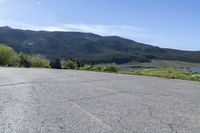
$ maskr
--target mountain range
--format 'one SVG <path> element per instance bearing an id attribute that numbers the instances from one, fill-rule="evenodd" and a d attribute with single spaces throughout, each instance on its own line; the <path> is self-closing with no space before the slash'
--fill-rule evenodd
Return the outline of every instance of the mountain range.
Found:
<path id="1" fill-rule="evenodd" d="M 133 61 L 142 62 L 147 62 L 153 59 L 166 60 L 175 60 L 191 62 L 200 62 L 200 51 L 185 51 L 173 49 L 168 49 L 141 43 L 131 40 L 116 36 L 102 36 L 91 33 L 71 32 L 62 32 L 34 31 L 28 30 L 14 29 L 7 26 L 3 27 L 0 27 L 0 44 L 5 44 L 11 47 L 18 52 L 23 52 L 29 54 L 40 54 L 45 56 L 50 59 L 56 59 L 54 58 L 63 59 L 67 59 L 71 58 L 82 61 L 88 63 L 92 61 L 96 63 L 115 63 L 119 64 Z"/>

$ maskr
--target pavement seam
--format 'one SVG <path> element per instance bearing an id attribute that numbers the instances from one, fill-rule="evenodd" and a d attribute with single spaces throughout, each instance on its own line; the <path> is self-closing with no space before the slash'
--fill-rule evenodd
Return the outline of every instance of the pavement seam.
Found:
<path id="1" fill-rule="evenodd" d="M 81 111 L 86 115 L 90 117 L 90 118 L 94 120 L 101 125 L 107 129 L 105 130 L 112 130 L 112 128 L 110 126 L 105 123 L 100 119 L 90 113 L 77 104 L 72 101 L 69 101 L 72 105 Z"/>
<path id="2" fill-rule="evenodd" d="M 74 99 L 70 99 L 71 102 L 83 100 L 87 100 L 94 99 L 101 98 L 114 95 L 120 94 L 120 92 L 116 92 L 118 93 L 112 93 L 104 95 L 96 96 L 89 97 L 85 97 Z"/>
<path id="3" fill-rule="evenodd" d="M 65 83 L 68 82 L 64 80 L 66 79 L 58 81 L 50 80 L 38 81 L 34 81 L 20 82 L 8 83 L 4 84 L 0 84 L 0 87 L 14 86 L 19 85 L 34 84 L 48 83 L 53 82 L 61 82 L 65 81 Z M 73 81 L 75 82 L 79 83 L 83 83 L 98 82 L 107 81 L 111 79 L 102 79 L 100 80 L 92 80 L 78 81 Z M 124 80 L 122 79 L 114 79 L 111 81 L 118 80 Z M 71 83 L 72 81 L 67 81 Z"/>

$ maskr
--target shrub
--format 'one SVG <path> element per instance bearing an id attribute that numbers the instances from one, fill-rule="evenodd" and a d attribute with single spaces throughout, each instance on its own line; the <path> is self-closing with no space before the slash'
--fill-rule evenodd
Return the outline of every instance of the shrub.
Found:
<path id="1" fill-rule="evenodd" d="M 117 72 L 117 65 L 115 64 L 110 64 L 112 65 L 102 66 L 90 66 L 92 65 L 88 66 L 85 66 L 80 68 L 80 70 L 84 70 L 95 71 L 111 72 Z"/>
<path id="2" fill-rule="evenodd" d="M 11 57 L 8 65 L 10 66 L 14 66 L 19 67 L 20 65 L 20 58 L 18 54 L 17 53 L 13 53 L 13 55 Z"/>
<path id="3" fill-rule="evenodd" d="M 0 45 L 0 65 L 8 65 L 10 62 L 11 58 L 14 53 L 14 50 L 11 48 L 5 45 Z"/>
<path id="4" fill-rule="evenodd" d="M 105 66 L 102 68 L 102 71 L 107 72 L 117 72 L 117 65 L 116 64 L 113 64 Z"/>
<path id="5" fill-rule="evenodd" d="M 31 67 L 31 65 L 29 61 L 28 62 L 29 58 L 28 60 L 29 56 L 29 55 L 22 53 L 20 53 L 19 56 L 20 61 L 19 64 L 20 67 Z"/>
<path id="6" fill-rule="evenodd" d="M 65 69 L 79 69 L 85 65 L 79 61 L 71 59 L 69 60 L 63 60 L 61 64 L 62 64 L 62 68 Z"/>
<path id="7" fill-rule="evenodd" d="M 98 66 L 90 66 L 90 70 L 93 71 L 102 71 L 102 67 Z"/>
<path id="8" fill-rule="evenodd" d="M 31 65 L 33 67 L 41 67 L 48 68 L 49 66 L 50 61 L 45 57 L 41 55 L 30 55 L 32 56 L 28 56 L 28 61 Z"/>
<path id="9" fill-rule="evenodd" d="M 91 70 L 91 66 L 85 65 L 87 66 L 80 67 L 80 70 Z"/>
<path id="10" fill-rule="evenodd" d="M 76 61 L 70 60 L 66 60 L 68 61 L 62 61 L 62 68 L 65 69 L 76 69 L 77 68 L 77 64 Z"/>

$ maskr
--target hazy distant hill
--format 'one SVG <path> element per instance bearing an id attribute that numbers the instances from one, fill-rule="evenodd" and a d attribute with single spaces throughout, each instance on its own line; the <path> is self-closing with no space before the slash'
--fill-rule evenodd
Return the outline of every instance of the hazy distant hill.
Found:
<path id="1" fill-rule="evenodd" d="M 9 27 L 0 27 L 0 42 L 8 45 L 12 47 L 19 52 L 25 52 L 29 54 L 38 53 L 46 56 L 49 58 L 58 58 L 62 59 L 73 58 L 81 60 L 87 62 L 93 61 L 97 63 L 111 63 L 109 62 L 122 63 L 129 62 L 134 60 L 135 61 L 144 62 L 153 59 L 178 60 L 183 61 L 196 62 L 200 62 L 200 51 L 193 52 L 191 51 L 184 51 L 169 49 L 165 49 L 153 46 L 140 43 L 127 39 L 119 37 L 113 36 L 109 36 L 105 37 L 90 33 L 70 32 L 58 32 L 36 31 L 13 29 Z"/>

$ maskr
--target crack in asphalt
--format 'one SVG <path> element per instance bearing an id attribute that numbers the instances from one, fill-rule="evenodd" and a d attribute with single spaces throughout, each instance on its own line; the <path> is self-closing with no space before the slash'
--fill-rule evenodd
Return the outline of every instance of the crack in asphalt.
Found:
<path id="1" fill-rule="evenodd" d="M 121 122 L 122 120 L 132 114 L 130 113 L 132 112 L 128 112 L 128 113 L 122 116 L 121 115 L 117 121 L 117 122 L 121 127 L 121 128 L 126 130 L 129 131 L 131 130 L 129 128 L 124 126 Z M 133 133 L 137 133 L 138 132 L 132 131 Z"/>
<path id="2" fill-rule="evenodd" d="M 147 96 L 145 95 L 156 96 L 160 96 L 171 97 L 169 96 L 175 97 L 176 95 L 163 94 L 153 93 L 141 92 L 146 90 L 141 89 L 141 91 L 119 91 L 115 91 L 118 90 L 113 88 L 116 86 L 112 85 L 114 86 L 109 86 L 107 90 L 106 87 L 100 86 L 100 88 L 95 88 L 96 86 L 90 89 L 92 89 L 96 90 L 97 89 L 107 91 L 111 91 L 109 92 L 105 92 L 108 94 L 97 94 L 97 96 L 90 96 L 78 98 L 74 98 L 68 99 L 67 97 L 63 97 L 64 93 L 62 96 L 61 94 L 61 98 L 65 98 L 63 102 L 70 102 L 74 108 L 78 109 L 81 112 L 87 116 L 92 120 L 102 127 L 107 130 L 112 130 L 112 126 L 103 122 L 98 116 L 90 113 L 90 110 L 84 109 L 85 108 L 80 105 L 76 104 L 76 101 L 89 100 L 107 97 L 116 95 L 121 94 L 125 94 L 125 96 L 135 96 L 131 94 L 135 94 L 140 97 L 141 97 L 141 95 Z M 45 87 L 54 83 L 58 83 L 66 82 L 64 83 L 72 82 L 76 84 L 77 83 L 82 84 L 80 83 L 85 83 L 89 85 L 96 82 L 100 82 L 104 83 L 105 81 L 110 82 L 110 81 L 114 81 L 119 82 L 117 81 L 127 80 L 125 79 L 121 79 L 117 77 L 118 78 L 108 79 L 102 79 L 86 80 L 85 78 L 85 81 L 81 79 L 82 80 L 68 80 L 64 78 L 60 79 L 53 79 L 45 80 L 33 81 L 35 80 L 24 82 L 16 82 L 12 83 L 0 84 L 0 88 L 1 86 L 3 90 L 3 87 L 10 86 L 24 85 L 39 84 L 43 85 L 44 82 L 44 87 Z M 167 119 L 162 119 L 162 115 L 160 116 L 155 114 L 156 107 L 155 109 L 154 106 L 148 104 L 149 102 L 146 103 L 142 101 L 141 102 L 137 101 L 134 101 L 134 103 L 137 103 L 143 106 L 145 111 L 145 115 L 149 118 L 150 117 L 155 121 L 157 121 L 162 125 L 166 126 L 167 130 L 169 127 L 169 131 L 172 133 L 178 133 L 178 131 L 176 131 L 179 127 L 184 126 L 184 128 L 188 128 L 182 123 L 178 123 L 171 121 L 164 121 Z M 126 121 L 126 118 L 128 118 L 132 116 L 132 112 L 129 110 L 128 110 L 124 113 L 120 113 L 116 120 L 115 119 L 115 124 L 119 124 L 121 127 L 121 129 L 124 129 L 129 131 L 134 132 L 132 128 L 125 125 Z M 3 105 L 10 102 L 9 100 L 5 99 L 5 101 L 0 104 L 4 104 Z M 200 130 L 200 127 L 195 127 L 197 128 L 192 128 L 187 130 L 192 130 L 197 129 L 195 130 Z M 64 126 L 61 126 L 58 128 L 63 129 Z M 141 86 L 143 85 L 138 85 L 138 89 Z M 35 93 L 40 93 L 39 91 Z M 45 83 L 49 83 L 50 84 L 45 84 Z M 123 88 L 124 90 L 127 88 Z M 56 102 L 60 102 L 59 100 Z M 12 87 L 15 88 L 17 87 Z M 35 89 L 34 87 L 33 90 Z M 83 95 L 78 95 L 81 96 Z M 58 99 L 60 98 L 59 96 Z M 22 102 L 24 101 L 19 101 Z M 37 102 L 38 103 L 41 101 Z M 144 112 L 140 112 L 143 113 L 144 113 Z M 9 129 L 9 124 L 8 127 Z"/>
<path id="3" fill-rule="evenodd" d="M 82 108 L 78 105 L 74 103 L 75 101 L 86 100 L 101 98 L 114 95 L 121 94 L 126 94 L 130 95 L 130 93 L 134 93 L 148 95 L 152 95 L 154 94 L 138 92 L 119 91 L 109 90 L 108 88 L 108 91 L 112 91 L 116 93 L 112 93 L 104 95 L 88 97 L 84 97 L 75 99 L 68 99 L 71 104 L 75 107 L 82 111 L 83 112 L 92 119 L 96 121 L 100 124 L 105 126 L 106 128 L 108 125 L 104 123 L 98 118 L 91 114 L 87 111 Z M 172 133 L 178 133 L 174 128 L 175 124 L 166 123 L 161 120 L 156 116 L 155 117 L 152 113 L 152 107 L 148 106 L 150 105 L 144 105 L 143 103 L 139 103 L 147 107 L 149 112 L 149 116 L 150 116 L 159 121 L 161 124 L 166 125 L 169 127 Z M 28 84 L 35 84 L 48 83 L 52 81 L 50 80 L 46 80 L 48 81 L 42 81 L 26 82 L 22 82 L 6 84 L 0 85 L 0 87 L 8 86 L 12 86 Z M 128 117 L 131 113 L 129 112 L 125 115 L 120 117 L 117 121 L 117 122 L 122 128 L 127 130 L 129 131 L 130 129 L 126 127 L 125 128 L 121 122 L 123 118 Z M 91 80 L 89 81 L 82 81 L 78 83 L 83 83 L 94 82 L 98 80 Z M 103 80 L 99 80 L 102 81 L 106 81 L 107 79 Z M 5 102 L 5 103 L 10 101 L 9 100 Z M 111 129 L 110 125 L 109 128 L 110 129 Z M 56 82 L 58 82 L 57 80 Z"/>
<path id="4" fill-rule="evenodd" d="M 150 105 L 145 105 L 147 108 L 149 112 L 149 116 L 157 120 L 162 124 L 168 126 L 171 131 L 171 133 L 178 133 L 178 131 L 176 131 L 174 126 L 177 126 L 175 124 L 167 123 L 166 123 L 161 120 L 156 116 L 153 115 L 152 107 L 148 106 Z"/>
<path id="5" fill-rule="evenodd" d="M 160 122 L 160 123 L 169 127 L 171 131 L 171 133 L 178 133 L 178 131 L 175 131 L 174 127 L 175 125 L 176 124 L 166 123 L 161 120 L 156 116 L 155 117 L 152 113 L 152 107 L 150 107 L 150 106 L 143 103 L 138 103 L 140 104 L 146 107 L 147 107 L 147 108 L 149 112 L 149 116 L 152 117 Z M 68 100 L 71 102 L 77 101 L 84 100 L 94 99 L 101 98 L 114 95 L 121 94 L 130 94 L 129 92 L 121 91 L 117 91 L 119 92 L 103 95 L 100 96 L 86 97 L 76 99 L 72 99 Z M 130 131 L 130 129 L 126 127 L 124 127 L 122 123 L 121 124 L 122 119 L 127 117 L 132 114 L 130 113 L 132 112 L 128 112 L 126 115 L 122 116 L 120 116 L 120 117 L 117 121 L 117 122 L 122 128 L 127 130 Z M 136 93 L 138 92 L 134 92 L 132 93 Z M 145 92 L 144 94 L 146 94 Z"/>

